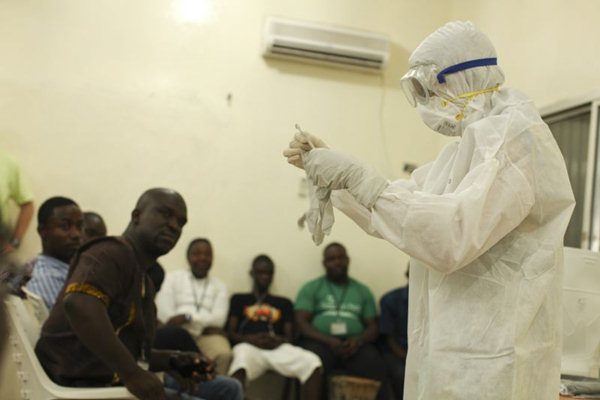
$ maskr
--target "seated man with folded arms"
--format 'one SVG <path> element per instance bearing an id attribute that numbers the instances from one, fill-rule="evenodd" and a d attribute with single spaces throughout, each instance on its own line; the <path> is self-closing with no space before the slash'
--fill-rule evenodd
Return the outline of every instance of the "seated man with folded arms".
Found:
<path id="1" fill-rule="evenodd" d="M 297 378 L 303 383 L 303 399 L 316 400 L 320 399 L 321 371 L 321 360 L 313 353 L 291 344 L 293 337 L 293 304 L 288 298 L 271 295 L 268 291 L 273 279 L 274 264 L 267 255 L 259 255 L 253 260 L 250 274 L 253 280 L 252 293 L 236 294 L 231 297 L 228 330 L 230 339 L 235 345 L 233 349 L 233 359 L 229 374 L 242 382 L 255 379 L 268 370 L 272 370 L 284 376 Z"/>
<path id="2" fill-rule="evenodd" d="M 41 239 L 42 253 L 30 261 L 25 266 L 25 271 L 30 271 L 31 279 L 26 283 L 26 288 L 42 298 L 48 310 L 52 309 L 58 295 L 67 279 L 69 268 L 69 262 L 81 244 L 82 213 L 78 205 L 71 199 L 64 197 L 53 197 L 46 200 L 39 208 L 37 217 L 38 221 L 37 231 Z"/>
<path id="3" fill-rule="evenodd" d="M 301 335 L 300 345 L 316 354 L 321 358 L 325 379 L 333 369 L 342 369 L 346 374 L 375 380 L 382 382 L 376 399 L 387 399 L 388 388 L 385 365 L 382 358 L 373 343 L 378 336 L 375 299 L 367 286 L 348 276 L 349 259 L 345 247 L 338 243 L 331 243 L 324 248 L 323 263 L 326 275 L 308 282 L 299 291 L 295 305 L 297 326 Z"/>
<path id="4" fill-rule="evenodd" d="M 147 361 L 151 371 L 167 371 L 193 391 L 195 382 L 212 378 L 212 366 L 195 353 L 183 352 L 159 351 L 151 348 L 155 327 L 154 289 L 145 271 L 158 257 L 167 253 L 175 246 L 187 221 L 187 207 L 181 195 L 168 189 L 150 189 L 142 194 L 131 214 L 131 221 L 121 237 L 108 237 L 87 243 L 81 247 L 73 259 L 68 279 L 45 323 L 35 350 L 40 362 L 51 379 L 59 385 L 81 387 L 99 387 L 122 384 L 135 396 L 141 399 L 162 400 L 167 399 L 162 383 L 154 374 L 140 367 L 138 361 Z"/>
<path id="5" fill-rule="evenodd" d="M 167 325 L 183 327 L 194 337 L 199 348 L 207 356 L 215 361 L 216 372 L 220 374 L 227 374 L 231 360 L 231 347 L 223 329 L 226 321 L 229 303 L 229 291 L 223 282 L 217 278 L 209 275 L 213 260 L 213 250 L 209 239 L 199 238 L 191 241 L 187 250 L 187 259 L 189 266 L 189 270 L 180 270 L 167 273 L 165 280 L 156 300 L 159 319 Z"/>
<path id="6" fill-rule="evenodd" d="M 192 352 L 202 354 L 195 341 L 187 330 L 179 326 L 173 326 L 165 325 L 158 321 L 155 333 L 153 347 L 156 349 Z M 207 400 L 242 400 L 243 396 L 243 389 L 242 385 L 239 381 L 224 375 L 216 375 L 213 381 L 196 386 L 193 394 Z M 154 286 L 156 293 L 160 292 L 165 275 L 163 267 L 156 261 L 148 268 L 147 273 Z M 179 392 L 181 388 L 180 384 L 167 373 L 164 373 L 164 386 Z M 205 360 L 212 362 L 209 358 Z"/>

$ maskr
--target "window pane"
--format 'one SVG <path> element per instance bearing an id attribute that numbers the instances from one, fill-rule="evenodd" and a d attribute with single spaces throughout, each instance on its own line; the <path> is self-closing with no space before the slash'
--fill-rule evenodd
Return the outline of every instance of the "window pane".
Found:
<path id="1" fill-rule="evenodd" d="M 564 157 L 576 202 L 575 209 L 565 235 L 564 245 L 572 247 L 582 247 L 583 215 L 584 211 L 583 206 L 585 194 L 585 188 L 587 167 L 588 143 L 591 113 L 589 105 L 582 111 L 565 113 L 565 118 L 561 120 L 560 116 L 554 116 L 546 119 Z"/>
<path id="2" fill-rule="evenodd" d="M 596 161 L 595 166 L 595 175 L 593 179 L 592 201 L 591 222 L 590 249 L 596 251 L 600 251 L 600 163 Z M 595 155 L 597 161 L 598 159 L 600 152 L 600 142 L 598 132 L 596 132 L 596 148 Z M 600 113 L 597 113 L 596 130 L 600 130 Z M 594 107 L 599 107 L 598 103 L 594 103 Z"/>

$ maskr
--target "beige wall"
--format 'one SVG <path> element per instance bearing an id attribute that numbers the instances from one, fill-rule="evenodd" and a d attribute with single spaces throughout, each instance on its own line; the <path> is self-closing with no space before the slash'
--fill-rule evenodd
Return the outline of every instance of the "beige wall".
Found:
<path id="1" fill-rule="evenodd" d="M 450 19 L 471 20 L 490 36 L 498 51 L 499 61 L 507 77 L 506 85 L 518 88 L 532 97 L 538 106 L 542 108 L 587 96 L 591 93 L 597 93 L 600 86 L 600 23 L 600 2 L 587 0 L 508 0 L 504 1 L 484 0 L 455 0 L 453 5 Z"/>
<path id="2" fill-rule="evenodd" d="M 4 0 L 0 4 L 0 146 L 17 157 L 30 177 L 38 205 L 53 194 L 72 197 L 86 210 L 95 210 L 105 217 L 111 234 L 121 234 L 138 194 L 149 187 L 164 186 L 180 190 L 189 206 L 189 223 L 178 246 L 160 261 L 169 270 L 185 267 L 184 249 L 191 238 L 204 235 L 213 241 L 215 252 L 214 274 L 227 282 L 233 292 L 249 288 L 247 272 L 251 259 L 260 252 L 272 255 L 278 267 L 274 290 L 294 297 L 299 285 L 323 271 L 320 263 L 322 247 L 314 247 L 306 231 L 300 232 L 295 223 L 308 204 L 298 193 L 302 172 L 285 164 L 281 153 L 294 131 L 294 123 L 320 136 L 334 147 L 346 150 L 376 165 L 391 178 L 401 177 L 404 162 L 422 164 L 434 158 L 443 140 L 427 130 L 399 92 L 398 81 L 404 72 L 408 55 L 427 34 L 444 22 L 451 11 L 448 1 L 348 0 L 310 1 L 185 1 L 133 0 L 125 2 Z M 280 61 L 265 61 L 259 53 L 263 19 L 269 15 L 331 23 L 390 34 L 393 44 L 391 66 L 381 76 Z M 351 273 L 368 284 L 378 297 L 385 291 L 404 283 L 405 255 L 387 243 L 367 236 L 340 214 L 329 242 L 335 240 L 346 244 L 352 259 Z M 187 4 L 208 6 L 208 18 L 198 22 L 183 22 L 179 10 Z M 19 255 L 29 259 L 40 250 L 34 222 Z"/>

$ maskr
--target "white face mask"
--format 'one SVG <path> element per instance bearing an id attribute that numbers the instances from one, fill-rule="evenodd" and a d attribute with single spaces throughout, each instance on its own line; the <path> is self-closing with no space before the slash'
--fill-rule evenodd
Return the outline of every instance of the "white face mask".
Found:
<path id="1" fill-rule="evenodd" d="M 471 123 L 480 119 L 484 116 L 484 105 L 486 101 L 486 93 L 494 92 L 498 90 L 498 86 L 494 87 L 467 93 L 453 98 L 445 99 L 437 95 L 431 97 L 426 105 L 418 104 L 417 109 L 424 123 L 432 129 L 447 136 L 458 136 L 462 135 L 464 128 Z"/>
<path id="2" fill-rule="evenodd" d="M 458 136 L 462 134 L 463 126 L 462 127 L 463 117 L 462 108 L 452 102 L 447 101 L 437 96 L 430 99 L 428 104 L 424 105 L 420 104 L 417 105 L 417 109 L 424 123 L 433 130 L 447 136 Z"/>

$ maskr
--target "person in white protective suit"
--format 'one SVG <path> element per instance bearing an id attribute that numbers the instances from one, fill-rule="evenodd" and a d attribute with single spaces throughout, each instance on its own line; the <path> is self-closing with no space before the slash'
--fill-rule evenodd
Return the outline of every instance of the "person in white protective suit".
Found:
<path id="1" fill-rule="evenodd" d="M 298 133 L 284 154 L 290 163 L 305 169 L 308 178 L 317 188 L 332 190 L 333 203 L 369 233 L 387 240 L 411 256 L 409 307 L 409 348 L 404 399 L 409 400 L 492 400 L 548 400 L 557 398 L 559 389 L 561 342 L 561 289 L 563 262 L 563 236 L 575 204 L 563 158 L 553 137 L 531 100 L 516 90 L 501 88 L 504 76 L 496 61 L 496 52 L 489 39 L 469 22 L 452 22 L 435 31 L 418 46 L 409 59 L 409 72 L 402 78 L 401 86 L 428 126 L 440 133 L 460 137 L 443 149 L 436 160 L 415 170 L 410 179 L 389 182 L 371 167 L 346 154 L 328 149 L 321 140 L 307 133 Z"/>

